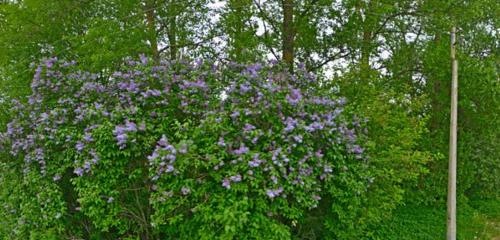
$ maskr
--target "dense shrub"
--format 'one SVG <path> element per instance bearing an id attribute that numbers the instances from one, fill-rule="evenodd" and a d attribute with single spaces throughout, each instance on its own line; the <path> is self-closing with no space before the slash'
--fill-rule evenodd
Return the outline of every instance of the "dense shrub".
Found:
<path id="1" fill-rule="evenodd" d="M 39 238 L 43 236 L 106 238 L 126 237 L 199 239 L 234 238 L 287 239 L 297 232 L 297 228 L 318 205 L 329 204 L 330 222 L 350 211 L 339 204 L 364 197 L 371 182 L 368 157 L 360 145 L 363 121 L 343 113 L 346 100 L 338 96 L 325 84 L 301 67 L 292 76 L 273 64 L 244 66 L 236 64 L 222 67 L 207 63 L 164 63 L 153 67 L 144 56 L 139 61 L 129 60 L 122 70 L 108 76 L 80 71 L 75 63 L 49 59 L 36 68 L 31 95 L 25 104 L 15 100 L 12 106 L 13 118 L 1 136 L 4 149 L 11 155 L 3 168 L 20 174 L 11 176 L 20 184 L 9 188 L 20 195 L 7 197 L 2 212 L 11 227 L 4 230 L 13 236 Z"/>

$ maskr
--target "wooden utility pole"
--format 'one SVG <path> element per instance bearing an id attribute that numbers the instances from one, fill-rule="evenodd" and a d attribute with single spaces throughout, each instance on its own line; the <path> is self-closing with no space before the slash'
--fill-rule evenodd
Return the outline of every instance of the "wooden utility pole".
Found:
<path id="1" fill-rule="evenodd" d="M 458 84 L 458 72 L 457 74 L 458 65 L 456 57 L 456 35 L 455 37 L 456 28 L 452 26 L 451 35 L 451 46 L 450 53 L 451 51 L 452 73 L 451 98 L 451 112 L 450 127 L 449 160 L 448 183 L 447 213 L 447 240 L 456 240 L 456 186 L 457 164 L 457 118 Z"/>

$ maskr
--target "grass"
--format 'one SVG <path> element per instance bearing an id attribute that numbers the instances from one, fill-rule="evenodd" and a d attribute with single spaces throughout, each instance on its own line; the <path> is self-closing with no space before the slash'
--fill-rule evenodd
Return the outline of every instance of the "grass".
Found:
<path id="1" fill-rule="evenodd" d="M 428 207 L 430 206 L 411 206 L 407 205 L 399 208 L 395 212 L 393 218 L 386 222 L 381 228 L 377 230 L 376 239 L 421 240 L 446 239 L 446 206 Z M 457 239 L 464 240 L 488 240 L 492 239 L 496 240 L 500 240 L 500 200 L 476 200 L 465 204 L 459 204 L 457 210 Z"/>

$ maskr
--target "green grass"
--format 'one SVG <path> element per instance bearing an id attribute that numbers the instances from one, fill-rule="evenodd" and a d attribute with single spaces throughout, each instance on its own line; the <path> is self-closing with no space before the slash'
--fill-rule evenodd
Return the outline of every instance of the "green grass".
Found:
<path id="1" fill-rule="evenodd" d="M 414 206 L 408 205 L 401 207 L 394 212 L 394 216 L 383 224 L 380 229 L 377 229 L 375 239 L 421 240 L 446 239 L 446 206 L 428 207 L 430 206 Z M 467 204 L 459 204 L 457 211 L 457 239 L 465 240 L 474 239 L 500 239 L 500 201 L 491 200 L 487 201 L 476 200 L 472 201 Z"/>

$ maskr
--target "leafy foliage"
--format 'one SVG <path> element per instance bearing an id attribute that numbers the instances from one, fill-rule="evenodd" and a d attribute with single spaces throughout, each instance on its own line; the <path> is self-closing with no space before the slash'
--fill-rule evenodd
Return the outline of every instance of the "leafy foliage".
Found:
<path id="1" fill-rule="evenodd" d="M 411 234 L 413 229 L 393 227 L 392 223 L 425 215 L 436 220 L 444 212 L 401 210 L 405 203 L 420 210 L 443 205 L 446 195 L 449 124 L 449 29 L 454 25 L 458 30 L 459 94 L 458 199 L 469 215 L 468 199 L 495 201 L 500 193 L 499 134 L 498 33 L 500 4 L 492 0 L 462 1 L 327 0 L 281 1 L 272 0 L 184 1 L 135 0 L 131 1 L 101 0 L 72 1 L 0 0 L 0 132 L 9 132 L 0 150 L 0 236 L 13 239 L 51 239 L 240 238 L 355 239 L 398 238 L 400 230 L 411 238 L 432 238 L 442 224 L 410 222 L 429 230 Z M 275 64 L 238 65 L 280 60 L 287 51 L 287 63 L 305 63 L 288 74 Z M 282 167 L 265 168 L 277 149 L 289 159 Z M 287 177 L 299 177 L 301 167 L 306 169 L 303 184 L 282 184 Z M 38 68 L 33 64 L 53 56 L 78 60 L 78 65 L 49 59 Z M 337 129 L 329 134 L 326 118 L 331 112 Z M 146 53 L 139 61 L 131 61 L 125 56 L 135 56 Z M 330 170 L 330 162 L 332 173 L 324 179 L 320 170 Z M 193 62 L 200 57 L 217 65 Z M 352 129 L 356 132 L 354 141 L 347 138 Z M 350 101 L 343 106 L 339 92 Z"/>
<path id="2" fill-rule="evenodd" d="M 27 105 L 14 101 L 15 118 L 8 124 L 2 140 L 12 156 L 8 164 L 16 164 L 19 170 L 22 193 L 20 209 L 8 218 L 20 220 L 12 233 L 18 236 L 31 236 L 48 228 L 59 234 L 78 234 L 83 230 L 67 224 L 83 218 L 98 232 L 111 232 L 117 236 L 153 236 L 191 238 L 232 238 L 243 235 L 252 238 L 289 238 L 296 222 L 301 221 L 308 210 L 317 207 L 323 197 L 336 199 L 331 203 L 335 210 L 337 202 L 349 202 L 345 195 L 355 187 L 357 194 L 368 191 L 370 173 L 366 156 L 357 136 L 363 124 L 359 119 L 350 120 L 343 113 L 345 98 L 332 98 L 331 90 L 321 85 L 316 77 L 302 68 L 295 76 L 279 70 L 278 66 L 264 67 L 259 64 L 246 66 L 236 65 L 224 68 L 201 62 L 195 64 L 167 63 L 157 66 L 148 65 L 148 59 L 142 55 L 140 61 L 129 60 L 127 65 L 107 78 L 78 70 L 74 62 L 61 62 L 54 58 L 48 59 L 36 69 Z"/>

